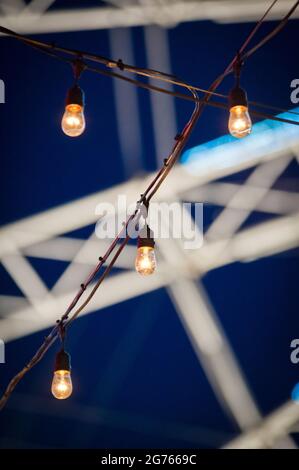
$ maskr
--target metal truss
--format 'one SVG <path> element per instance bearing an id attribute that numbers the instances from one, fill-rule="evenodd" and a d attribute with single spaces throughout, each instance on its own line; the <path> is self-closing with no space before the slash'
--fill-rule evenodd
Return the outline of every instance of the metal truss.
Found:
<path id="1" fill-rule="evenodd" d="M 232 442 L 230 446 L 293 446 L 291 439 L 280 441 L 294 423 L 294 413 L 287 412 L 291 404 L 277 411 L 264 422 L 253 399 L 246 381 L 210 301 L 200 282 L 201 277 L 207 272 L 237 261 L 249 261 L 294 248 L 299 245 L 299 229 L 298 194 L 271 188 L 293 159 L 299 154 L 299 135 L 278 151 L 253 153 L 250 160 L 244 151 L 237 161 L 233 158 L 230 164 L 222 165 L 221 156 L 225 154 L 225 144 L 206 171 L 190 175 L 188 164 L 178 166 L 170 176 L 168 184 L 162 187 L 156 200 L 173 202 L 203 200 L 223 206 L 223 210 L 206 231 L 203 246 L 196 250 L 185 250 L 181 240 L 157 240 L 159 256 L 159 271 L 145 282 L 133 271 L 135 247 L 128 246 L 119 259 L 117 266 L 122 270 L 106 280 L 105 286 L 83 312 L 85 315 L 133 297 L 138 296 L 162 287 L 167 289 L 197 356 L 222 406 L 238 424 L 244 435 Z M 96 204 L 101 201 L 115 203 L 118 194 L 127 194 L 129 204 L 134 201 L 145 183 L 143 179 L 134 179 L 109 189 L 10 224 L 0 229 L 0 257 L 3 265 L 23 294 L 22 298 L 2 295 L 0 329 L 2 338 L 7 342 L 46 328 L 54 323 L 81 281 L 89 270 L 97 255 L 101 254 L 108 241 L 96 239 L 95 234 L 86 240 L 80 240 L 66 235 L 74 230 L 96 223 L 98 217 L 95 212 Z M 67 261 L 69 265 L 52 289 L 48 290 L 45 284 L 31 264 L 28 257 L 34 257 Z M 243 223 L 253 211 L 263 211 L 276 217 L 257 225 L 242 229 Z M 252 167 L 250 175 L 242 185 L 217 181 L 222 177 Z M 271 439 L 264 435 L 273 424 Z"/>
<path id="2" fill-rule="evenodd" d="M 203 201 L 223 207 L 219 215 L 207 229 L 202 246 L 196 250 L 185 250 L 181 241 L 157 239 L 159 270 L 145 281 L 133 271 L 135 248 L 131 246 L 126 247 L 116 264 L 120 270 L 105 281 L 105 286 L 81 314 L 85 315 L 160 288 L 167 290 L 197 357 L 223 409 L 239 426 L 242 434 L 225 446 L 231 448 L 294 447 L 294 443 L 288 435 L 299 420 L 299 406 L 287 403 L 264 420 L 255 402 L 242 371 L 209 298 L 201 283 L 202 277 L 208 272 L 238 261 L 247 262 L 291 249 L 299 246 L 299 197 L 297 193 L 275 188 L 275 184 L 289 164 L 299 155 L 299 134 L 297 129 L 284 136 L 284 131 L 270 134 L 272 139 L 263 141 L 263 133 L 256 137 L 256 145 L 239 147 L 226 144 L 214 149 L 204 149 L 195 161 L 175 167 L 165 186 L 161 187 L 156 199 L 162 202 Z M 135 202 L 151 174 L 146 177 L 132 178 L 124 183 L 0 228 L 0 261 L 24 296 L 0 296 L 0 336 L 7 342 L 47 328 L 58 318 L 99 255 L 103 253 L 110 241 L 97 239 L 94 234 L 85 241 L 68 235 L 73 231 L 96 223 L 98 219 L 95 209 L 100 201 L 115 203 L 118 194 L 126 194 L 128 204 Z M 260 17 L 268 5 L 266 0 L 239 2 L 235 0 L 200 1 L 164 0 L 108 0 L 107 6 L 81 9 L 56 10 L 54 0 L 33 0 L 27 5 L 21 0 L 0 0 L 0 24 L 22 33 L 43 33 L 110 28 L 109 37 L 112 54 L 133 61 L 130 30 L 123 27 L 144 25 L 146 50 L 149 66 L 171 72 L 166 33 L 154 25 L 170 27 L 184 21 L 211 20 L 218 22 L 239 22 L 253 21 Z M 135 90 L 115 81 L 116 110 L 119 138 L 127 177 L 131 176 L 135 168 L 141 168 L 140 151 L 138 105 Z M 151 96 L 157 162 L 175 133 L 174 105 L 171 98 Z M 66 261 L 68 266 L 50 291 L 30 262 L 31 257 Z M 255 211 L 274 216 L 257 225 L 243 228 L 245 221 Z M 267 19 L 280 18 L 291 7 L 292 0 L 283 0 L 278 3 Z M 252 168 L 250 175 L 242 184 L 224 182 L 221 178 Z M 185 429 L 178 431 L 180 436 L 189 435 L 193 444 L 207 433 L 195 434 Z M 123 110 L 128 107 L 132 110 L 132 120 L 127 120 Z M 161 111 L 161 103 L 164 98 L 163 106 L 169 118 L 166 122 Z M 84 420 L 86 414 L 78 409 L 74 414 Z M 126 419 L 117 418 L 122 422 L 117 424 L 126 427 Z M 30 402 L 30 397 L 21 397 L 20 402 Z M 190 212 L 184 215 L 194 224 Z M 144 417 L 141 428 L 146 428 L 147 422 Z M 171 422 L 168 434 L 174 433 Z M 45 407 L 40 405 L 39 412 L 44 413 Z"/>
<path id="3" fill-rule="evenodd" d="M 210 20 L 221 23 L 248 22 L 256 21 L 264 12 L 269 5 L 267 0 L 253 0 L 249 2 L 241 2 L 237 0 L 132 0 L 106 0 L 107 6 L 99 6 L 64 10 L 55 8 L 55 0 L 32 0 L 27 6 L 23 0 L 0 0 L 0 6 L 2 14 L 0 18 L 2 25 L 13 30 L 26 34 L 106 29 L 137 26 L 156 25 L 167 27 L 173 27 L 182 22 L 204 20 Z M 281 18 L 292 5 L 292 0 L 280 0 L 266 20 L 275 20 Z M 299 12 L 294 11 L 293 18 L 298 18 Z"/>
<path id="4" fill-rule="evenodd" d="M 247 449 L 270 448 L 275 447 L 275 443 L 280 440 L 282 435 L 286 435 L 290 432 L 295 431 L 294 426 L 299 422 L 299 409 L 298 404 L 290 401 L 280 407 L 263 420 L 259 425 L 235 439 L 225 446 L 225 448 L 232 449 Z"/>

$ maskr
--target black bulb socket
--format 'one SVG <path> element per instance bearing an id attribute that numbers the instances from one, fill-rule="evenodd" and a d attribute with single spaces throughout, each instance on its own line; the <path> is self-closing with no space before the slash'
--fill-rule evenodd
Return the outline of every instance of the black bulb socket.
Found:
<path id="1" fill-rule="evenodd" d="M 85 95 L 83 91 L 78 85 L 75 85 L 69 89 L 67 93 L 66 100 L 65 102 L 66 106 L 76 104 L 82 107 L 82 109 L 85 105 Z"/>
<path id="2" fill-rule="evenodd" d="M 244 106 L 248 108 L 248 103 L 247 94 L 245 90 L 238 86 L 236 86 L 230 91 L 229 96 L 229 109 L 233 108 L 235 106 Z"/>
<path id="3" fill-rule="evenodd" d="M 138 248 L 143 247 L 149 247 L 154 248 L 155 244 L 153 231 L 152 231 L 148 225 L 145 225 L 140 231 L 139 233 L 137 245 Z"/>
<path id="4" fill-rule="evenodd" d="M 63 370 L 67 371 L 71 371 L 71 358 L 69 354 L 63 349 L 62 349 L 57 353 L 55 361 L 54 371 Z"/>

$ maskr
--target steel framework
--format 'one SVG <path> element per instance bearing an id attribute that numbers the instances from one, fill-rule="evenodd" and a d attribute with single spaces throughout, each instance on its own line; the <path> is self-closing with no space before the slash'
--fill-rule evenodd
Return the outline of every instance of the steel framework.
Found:
<path id="1" fill-rule="evenodd" d="M 184 250 L 181 240 L 157 240 L 160 256 L 158 273 L 148 279 L 146 283 L 133 271 L 135 248 L 128 246 L 119 259 L 117 266 L 125 270 L 106 281 L 105 287 L 82 314 L 87 314 L 108 306 L 162 287 L 167 289 L 197 355 L 223 407 L 229 411 L 245 434 L 231 444 L 238 447 L 251 446 L 261 447 L 269 443 L 268 429 L 274 424 L 270 434 L 272 446 L 287 432 L 299 416 L 299 410 L 290 404 L 275 413 L 264 422 L 252 397 L 241 370 L 210 301 L 199 280 L 206 272 L 236 261 L 249 261 L 293 248 L 299 245 L 299 229 L 298 194 L 270 189 L 292 160 L 299 155 L 299 132 L 297 136 L 279 151 L 256 153 L 249 160 L 244 152 L 239 155 L 239 162 L 223 167 L 222 158 L 226 144 L 218 149 L 218 157 L 214 159 L 213 166 L 197 175 L 190 176 L 190 164 L 178 166 L 170 177 L 169 184 L 161 188 L 158 200 L 177 201 L 203 199 L 223 206 L 223 210 L 207 230 L 203 246 L 197 250 Z M 134 201 L 144 181 L 133 179 L 123 184 L 0 228 L 0 254 L 2 264 L 23 293 L 23 298 L 1 296 L 2 317 L 0 324 L 1 337 L 7 342 L 43 329 L 53 324 L 82 278 L 90 268 L 96 254 L 101 253 L 106 241 L 98 240 L 94 235 L 87 240 L 73 239 L 63 234 L 97 222 L 95 207 L 99 201 L 114 203 L 118 194 L 127 194 L 129 202 Z M 50 292 L 28 260 L 27 256 L 68 261 L 69 266 Z M 238 229 L 251 212 L 260 210 L 276 215 L 274 219 L 243 230 Z M 250 167 L 254 168 L 244 185 L 217 183 L 220 177 Z M 254 427 L 255 431 L 245 432 Z"/>
<path id="2" fill-rule="evenodd" d="M 249 2 L 240 2 L 236 0 L 148 0 L 106 0 L 107 6 L 96 6 L 92 8 L 68 9 L 64 10 L 55 8 L 55 0 L 33 0 L 26 6 L 24 0 L 1 0 L 0 4 L 3 16 L 0 24 L 20 33 L 41 33 L 74 31 L 150 25 L 154 24 L 166 27 L 172 27 L 182 22 L 204 20 L 210 20 L 222 23 L 245 22 L 256 21 L 265 11 L 269 3 L 265 0 L 253 0 Z M 292 0 L 281 0 L 267 19 L 274 20 L 281 18 L 292 5 Z M 299 13 L 294 13 L 293 18 L 298 18 Z"/>
<path id="3" fill-rule="evenodd" d="M 115 265 L 124 270 L 105 281 L 105 286 L 83 312 L 85 315 L 109 306 L 163 287 L 167 290 L 198 358 L 222 406 L 238 424 L 243 434 L 225 446 L 230 448 L 259 447 L 294 447 L 294 442 L 288 435 L 299 419 L 299 407 L 289 402 L 264 419 L 253 398 L 243 373 L 209 299 L 200 282 L 205 273 L 237 261 L 249 261 L 296 248 L 299 244 L 299 194 L 272 188 L 291 161 L 299 158 L 299 133 L 297 129 L 289 130 L 290 126 L 282 125 L 277 132 L 271 132 L 274 147 L 265 137 L 265 130 L 242 147 L 228 143 L 214 148 L 200 150 L 184 165 L 177 166 L 169 177 L 168 185 L 162 186 L 156 200 L 173 202 L 190 201 L 206 201 L 224 208 L 205 233 L 203 246 L 195 251 L 184 250 L 181 240 L 157 240 L 159 255 L 159 271 L 145 282 L 133 270 L 135 249 L 128 245 Z M 49 327 L 59 316 L 81 281 L 90 270 L 97 255 L 103 252 L 109 241 L 97 239 L 95 235 L 86 240 L 71 238 L 67 233 L 95 223 L 98 217 L 94 209 L 100 201 L 115 203 L 118 194 L 126 194 L 129 204 L 135 201 L 147 178 L 132 178 L 125 183 L 13 223 L 0 228 L 0 258 L 3 265 L 23 294 L 22 298 L 2 295 L 0 299 L 1 316 L 0 323 L 1 338 L 10 341 Z M 267 1 L 239 2 L 232 0 L 204 1 L 108 1 L 107 7 L 79 10 L 56 11 L 54 0 L 32 0 L 26 7 L 22 0 L 6 1 L 0 3 L 2 15 L 0 23 L 21 33 L 37 33 L 123 27 L 141 25 L 146 26 L 146 39 L 148 60 L 151 67 L 159 67 L 170 72 L 166 36 L 155 25 L 172 26 L 180 22 L 207 19 L 222 22 L 254 21 L 265 9 Z M 132 168 L 138 167 L 139 139 L 134 137 L 128 142 L 125 135 L 132 135 L 130 128 L 122 136 L 125 120 L 121 103 L 126 99 L 131 101 L 132 118 L 138 122 L 135 91 L 128 92 L 125 85 L 115 83 L 115 92 L 118 104 L 116 108 L 122 153 L 132 157 L 126 169 L 128 177 L 132 174 Z M 176 126 L 171 98 L 164 97 L 170 119 L 161 136 L 158 131 L 165 123 L 161 122 L 160 102 L 153 97 L 152 105 L 157 155 L 163 154 L 163 148 L 168 147 Z M 27 258 L 34 257 L 66 261 L 70 264 L 50 291 Z M 122 57 L 131 59 L 130 31 L 126 29 L 110 29 L 110 43 L 115 55 L 121 50 Z M 254 210 L 273 214 L 273 219 L 242 230 L 243 224 Z M 250 175 L 242 185 L 220 182 L 219 178 L 252 168 Z M 290 8 L 291 1 L 285 0 L 278 3 L 269 19 L 279 17 Z M 158 33 L 163 47 L 151 48 Z"/>

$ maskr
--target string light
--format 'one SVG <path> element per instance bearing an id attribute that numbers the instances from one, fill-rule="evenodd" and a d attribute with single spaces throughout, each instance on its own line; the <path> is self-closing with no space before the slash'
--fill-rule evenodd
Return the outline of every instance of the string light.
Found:
<path id="1" fill-rule="evenodd" d="M 65 48 L 28 38 L 1 26 L 0 32 L 13 37 L 34 48 L 55 58 L 73 64 L 75 73 L 75 85 L 68 91 L 65 111 L 62 121 L 62 129 L 65 134 L 74 137 L 82 134 L 85 128 L 84 107 L 84 94 L 77 82 L 82 70 L 87 69 L 91 71 L 129 81 L 135 85 L 163 93 L 171 94 L 184 99 L 192 99 L 195 103 L 195 109 L 174 147 L 167 160 L 168 164 L 159 171 L 144 193 L 144 196 L 151 191 L 149 198 L 155 194 L 177 160 L 199 117 L 205 105 L 210 104 L 217 107 L 227 108 L 222 104 L 213 102 L 209 103 L 209 99 L 226 76 L 231 73 L 236 64 L 240 63 L 240 57 L 235 57 L 225 70 L 212 84 L 206 92 L 161 72 L 126 65 L 121 61 L 115 61 L 91 54 Z M 59 321 L 53 328 L 28 364 L 13 377 L 0 400 L 0 411 L 4 407 L 17 384 L 42 358 L 46 352 L 52 345 L 62 331 L 60 325 L 67 320 L 67 327 L 74 320 L 88 303 L 102 282 L 109 273 L 129 238 L 125 239 L 84 302 L 73 312 L 72 316 L 68 321 L 68 316 L 73 310 L 87 287 L 95 278 L 101 268 L 115 248 L 119 239 L 119 234 L 107 250 L 105 254 L 84 283 Z M 229 130 L 237 137 L 242 137 L 251 132 L 251 122 L 248 112 L 248 103 L 246 93 L 239 85 L 239 79 L 237 75 L 237 86 L 230 92 L 230 117 Z M 56 399 L 67 399 L 72 393 L 72 387 L 70 357 L 63 346 L 56 357 L 52 387 L 52 392 Z M 82 58 L 102 64 L 109 68 L 118 67 L 123 70 L 135 73 L 160 80 L 170 82 L 188 89 L 193 94 L 193 98 L 187 96 L 130 79 L 124 76 L 94 68 L 82 62 Z M 152 232 L 146 224 L 146 233 L 143 237 L 141 232 L 138 241 L 137 255 L 135 265 L 138 272 L 143 275 L 152 274 L 156 268 L 156 263 L 154 249 L 154 240 Z M 298 0 L 280 22 L 277 27 L 246 53 L 243 52 L 276 2 L 272 3 L 252 31 L 240 49 L 243 59 L 247 59 L 257 50 L 275 36 L 286 24 L 288 19 L 299 4 Z M 273 119 L 298 125 L 295 121 L 266 116 Z M 204 98 L 200 100 L 196 92 L 197 89 L 205 92 Z M 78 57 L 74 62 L 62 54 Z M 130 218 L 123 227 L 127 228 Z M 262 117 L 262 113 L 255 113 Z M 141 202 L 146 202 L 144 197 Z"/>
<path id="2" fill-rule="evenodd" d="M 155 242 L 153 237 L 153 233 L 147 223 L 139 234 L 138 238 L 137 253 L 135 263 L 135 267 L 137 272 L 142 275 L 145 276 L 153 274 L 156 269 L 156 260 L 154 248 Z"/>
<path id="3" fill-rule="evenodd" d="M 237 138 L 242 138 L 250 134 L 252 129 L 252 124 L 250 116 L 248 110 L 248 104 L 247 100 L 246 93 L 242 88 L 234 88 L 230 93 L 230 114 L 228 126 L 231 135 Z"/>
<path id="4" fill-rule="evenodd" d="M 52 382 L 51 391 L 54 397 L 60 400 L 69 398 L 71 396 L 73 389 L 71 377 L 71 369 L 70 356 L 63 348 L 57 353 L 56 357 L 54 370 L 54 374 Z"/>
<path id="5" fill-rule="evenodd" d="M 66 330 L 65 325 L 63 321 L 58 321 L 57 324 L 62 345 L 61 350 L 57 353 L 55 361 L 54 369 L 54 373 L 52 382 L 51 391 L 55 398 L 61 400 L 69 398 L 71 396 L 73 389 L 71 377 L 71 361 L 70 356 L 65 350 L 65 340 Z"/>
<path id="6" fill-rule="evenodd" d="M 242 62 L 238 54 L 236 62 L 234 66 L 236 81 L 235 87 L 230 91 L 229 96 L 229 109 L 230 115 L 228 124 L 228 128 L 231 135 L 237 138 L 241 138 L 245 137 L 251 133 L 252 128 L 252 124 L 250 116 L 248 110 L 248 101 L 246 91 L 240 87 L 240 74 Z"/>
<path id="7" fill-rule="evenodd" d="M 84 104 L 84 93 L 82 89 L 76 84 L 71 88 L 69 89 L 67 94 L 66 101 L 65 111 L 62 120 L 61 125 L 63 132 L 67 135 L 71 137 L 75 137 L 79 136 L 83 133 L 85 129 Z"/>

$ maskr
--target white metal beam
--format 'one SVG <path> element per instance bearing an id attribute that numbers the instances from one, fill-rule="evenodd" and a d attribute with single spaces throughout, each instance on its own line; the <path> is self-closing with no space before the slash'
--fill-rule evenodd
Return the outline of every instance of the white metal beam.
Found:
<path id="1" fill-rule="evenodd" d="M 212 308 L 199 284 L 181 277 L 178 277 L 176 281 L 170 284 L 168 290 L 187 333 L 195 352 L 203 367 L 207 376 L 208 377 L 221 404 L 234 419 L 241 429 L 247 429 L 255 424 L 260 420 L 261 416 L 252 398 L 240 369 L 222 330 L 216 319 Z"/>
<path id="2" fill-rule="evenodd" d="M 167 261 L 169 271 L 177 273 L 175 281 L 168 284 L 168 291 L 192 345 L 195 353 L 199 360 L 222 407 L 238 425 L 242 429 L 247 429 L 259 422 L 261 416 L 256 405 L 230 345 L 202 285 L 197 279 L 199 275 L 194 262 L 190 262 L 185 256 L 187 251 L 183 249 L 181 240 L 172 239 L 168 240 L 158 239 L 157 244 Z"/>
<path id="3" fill-rule="evenodd" d="M 137 200 L 140 192 L 155 175 L 151 174 L 146 177 L 135 178 L 127 182 L 88 196 L 76 201 L 59 206 L 41 213 L 4 226 L 0 228 L 0 257 L 7 253 L 14 252 L 16 246 L 20 251 L 26 247 L 94 223 L 97 221 L 98 217 L 95 212 L 96 205 L 102 201 L 110 203 L 116 203 L 118 195 L 125 194 L 129 205 Z M 236 159 L 235 155 L 224 163 L 221 150 L 215 152 L 208 158 L 200 158 L 201 163 L 198 172 L 189 171 L 189 165 L 177 165 L 169 176 L 167 185 L 162 185 L 159 192 L 154 199 L 158 201 L 173 199 L 175 190 L 176 194 L 181 195 L 203 184 L 236 172 L 252 167 L 263 161 L 268 161 L 280 158 L 289 158 L 297 148 L 299 144 L 299 133 L 297 141 L 293 140 L 291 147 L 268 153 L 261 153 L 257 156 L 252 152 L 241 152 Z"/>
<path id="4" fill-rule="evenodd" d="M 249 449 L 270 448 L 276 446 L 282 436 L 287 435 L 298 422 L 299 420 L 299 407 L 297 403 L 289 401 L 266 417 L 259 425 L 241 435 L 227 444 L 224 448 L 231 449 Z"/>
<path id="5" fill-rule="evenodd" d="M 143 165 L 142 158 L 143 149 L 142 148 L 142 133 L 137 89 L 128 83 L 117 79 L 113 79 L 117 124 L 119 140 L 124 170 L 126 179 L 130 178 L 142 170 Z M 125 29 L 116 28 L 109 30 L 109 37 L 111 56 L 121 58 L 124 62 L 131 63 L 135 62 L 134 57 L 132 37 L 132 33 L 129 28 Z M 123 75 L 132 77 L 133 75 L 123 72 Z M 130 117 L 128 117 L 128 109 Z"/>
<path id="6" fill-rule="evenodd" d="M 24 8 L 22 10 L 20 14 L 20 17 L 23 17 L 23 15 L 28 15 L 32 17 L 41 17 L 55 1 L 56 0 L 31 0 L 29 4 Z M 19 19 L 20 22 L 20 18 Z"/>
<path id="7" fill-rule="evenodd" d="M 145 5 L 134 5 L 123 8 L 101 7 L 78 9 L 52 10 L 40 17 L 33 15 L 23 15 L 21 19 L 16 15 L 10 15 L 0 20 L 3 26 L 14 29 L 18 32 L 26 34 L 47 33 L 89 30 L 108 29 L 119 27 L 143 26 L 154 24 L 166 26 L 188 21 L 209 20 L 223 23 L 250 22 L 258 20 L 270 3 L 265 0 L 254 0 L 250 2 L 240 2 L 233 0 L 224 0 L 218 1 L 204 0 L 200 2 L 194 1 L 185 2 L 181 0 L 170 5 L 153 3 Z M 281 0 L 265 19 L 270 20 L 278 20 L 290 9 L 293 4 L 292 0 Z M 297 9 L 291 18 L 299 18 L 299 13 Z"/>
<path id="8" fill-rule="evenodd" d="M 24 255 L 38 258 L 65 261 L 73 261 L 78 252 L 81 250 L 86 241 L 84 240 L 67 237 L 57 237 L 24 248 L 23 253 Z M 97 254 L 101 254 L 106 251 L 110 244 L 110 240 L 101 240 L 93 238 L 89 240 L 84 249 L 84 253 L 75 259 L 75 263 L 94 266 Z M 128 245 L 126 249 L 121 254 L 115 264 L 115 267 L 126 269 L 132 269 L 132 261 L 136 255 L 136 251 L 135 247 Z"/>
<path id="9" fill-rule="evenodd" d="M 222 266 L 239 261 L 250 261 L 282 252 L 295 248 L 299 245 L 299 213 L 288 217 L 284 217 L 263 223 L 248 229 L 241 231 L 231 239 L 225 239 L 219 240 L 205 244 L 197 252 L 196 256 L 192 254 L 193 263 L 196 262 L 199 270 L 204 273 Z"/>
<path id="10" fill-rule="evenodd" d="M 269 190 L 281 174 L 287 167 L 292 159 L 290 156 L 263 163 L 256 167 L 225 207 L 214 222 L 210 225 L 204 237 L 209 240 L 230 237 L 241 227 L 251 213 L 264 198 Z M 250 207 L 246 210 L 243 209 L 238 211 L 235 210 L 235 205 L 245 203 L 245 200 Z M 247 187 L 253 186 L 259 190 L 248 194 Z"/>
<path id="11" fill-rule="evenodd" d="M 2 11 L 4 15 L 8 17 L 11 16 L 17 16 L 22 10 L 25 6 L 26 5 L 24 0 L 2 0 L 0 4 L 0 11 Z"/>
<path id="12" fill-rule="evenodd" d="M 216 182 L 191 190 L 186 194 L 184 194 L 184 201 L 188 201 L 193 202 L 197 200 L 202 201 L 220 206 L 225 206 L 229 204 L 232 209 L 239 210 L 248 210 L 252 208 L 252 199 L 257 200 L 257 194 L 261 193 L 262 188 L 246 185 L 246 196 L 241 200 L 235 201 L 233 197 L 240 188 L 240 184 L 223 182 Z M 266 194 L 256 205 L 255 210 L 271 214 L 276 214 L 285 215 L 292 212 L 297 212 L 299 205 L 299 194 L 294 192 L 273 189 L 269 189 Z"/>
<path id="13" fill-rule="evenodd" d="M 106 280 L 104 289 L 95 296 L 81 314 L 81 316 L 94 312 L 137 296 L 142 295 L 157 289 L 166 285 L 170 279 L 170 275 L 166 275 L 166 266 L 161 265 L 161 272 L 146 280 L 134 272 L 127 272 L 115 275 Z M 75 291 L 59 295 L 55 297 L 55 303 L 50 303 L 48 298 L 41 299 L 39 306 L 39 310 L 44 312 L 44 315 L 37 316 L 34 308 L 30 307 L 20 310 L 16 313 L 10 313 L 9 316 L 0 320 L 0 326 L 1 338 L 7 342 L 49 327 L 59 318 L 75 294 Z M 174 272 L 171 278 L 173 281 Z"/>
<path id="14" fill-rule="evenodd" d="M 190 269 L 191 263 L 194 276 L 227 264 L 238 261 L 249 260 L 290 249 L 299 246 L 299 214 L 264 223 L 236 234 L 233 240 L 228 244 L 228 240 L 214 242 L 205 245 L 195 253 L 192 249 L 192 261 L 188 256 L 184 257 L 185 269 Z M 164 263 L 159 263 L 159 268 L 157 273 L 146 280 L 134 272 L 118 274 L 105 280 L 105 289 L 98 293 L 82 314 L 87 314 L 125 300 L 162 287 L 172 283 L 176 274 L 175 270 L 169 270 L 168 265 Z M 49 314 L 38 317 L 33 313 L 31 308 L 25 309 L 0 320 L 1 337 L 7 341 L 35 332 L 48 327 L 54 323 L 57 318 L 64 310 L 75 291 L 55 297 L 55 304 L 50 311 L 47 299 L 41 301 L 39 308 Z"/>
<path id="15" fill-rule="evenodd" d="M 150 92 L 151 108 L 153 125 L 157 167 L 161 167 L 168 153 L 174 142 L 174 139 L 177 133 L 177 129 L 175 109 L 174 98 L 167 95 L 161 95 L 154 92 Z M 170 54 L 168 40 L 168 31 L 158 26 L 153 25 L 144 28 L 145 45 L 148 65 L 148 67 L 154 70 L 162 70 L 167 73 L 171 74 Z M 164 88 L 171 91 L 173 88 L 172 84 L 164 83 Z M 151 85 L 156 85 L 155 79 L 150 79 Z"/>

